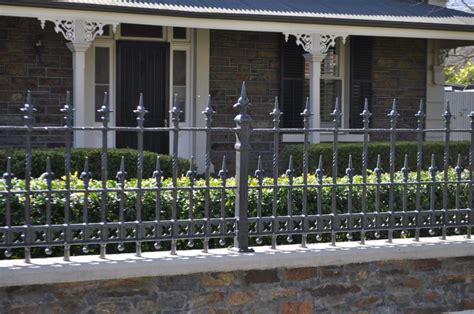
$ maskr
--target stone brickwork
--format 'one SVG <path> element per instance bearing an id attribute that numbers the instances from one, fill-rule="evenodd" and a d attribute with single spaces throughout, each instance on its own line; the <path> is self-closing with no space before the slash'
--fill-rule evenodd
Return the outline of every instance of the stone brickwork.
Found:
<path id="1" fill-rule="evenodd" d="M 395 38 L 375 37 L 373 41 L 373 67 L 372 71 L 373 87 L 372 111 L 373 115 L 371 120 L 373 128 L 385 128 L 389 127 L 389 121 L 386 115 L 391 111 L 393 97 L 397 99 L 400 116 L 396 123 L 399 128 L 415 128 L 417 119 L 413 116 L 418 112 L 420 99 L 426 99 L 426 81 L 427 41 L 423 39 Z M 373 134 L 370 139 L 387 139 L 387 135 L 377 134 Z M 414 137 L 407 134 L 409 139 Z"/>
<path id="2" fill-rule="evenodd" d="M 474 309 L 474 284 L 473 257 L 460 258 L 394 261 L 291 269 L 254 270 L 220 273 L 207 273 L 177 276 L 74 283 L 0 288 L 0 313 L 181 313 L 185 312 L 202 313 L 317 313 L 321 312 L 396 313 L 430 313 Z"/>
<path id="3" fill-rule="evenodd" d="M 211 30 L 210 35 L 210 92 L 214 106 L 217 112 L 215 116 L 213 125 L 223 127 L 235 127 L 234 118 L 237 112 L 232 107 L 239 97 L 242 81 L 246 81 L 248 95 L 253 105 L 249 112 L 254 121 L 252 125 L 255 128 L 272 126 L 272 118 L 269 114 L 273 109 L 275 97 L 280 95 L 280 66 L 281 34 L 277 33 L 229 31 Z M 212 161 L 217 169 L 221 167 L 223 153 L 228 155 L 228 166 L 234 167 L 235 152 L 233 148 L 235 141 L 235 134 L 213 134 L 212 139 Z M 265 169 L 271 170 L 270 164 L 272 153 L 272 141 L 270 136 L 253 135 L 251 139 L 252 150 L 251 159 L 251 170 L 255 167 L 258 154 L 261 154 L 265 162 Z"/>
<path id="4" fill-rule="evenodd" d="M 50 22 L 45 30 L 41 29 L 40 22 L 36 19 L 32 19 L 12 17 L 1 17 L 0 22 L 0 125 L 23 125 L 23 116 L 19 109 L 23 106 L 27 89 L 32 91 L 33 105 L 37 108 L 35 125 L 59 125 L 63 120 L 59 109 L 63 106 L 67 89 L 72 91 L 72 54 L 66 46 L 66 42 L 61 35 L 55 33 Z M 57 146 L 62 145 L 64 136 L 55 136 L 54 134 L 43 133 L 33 136 L 33 143 L 37 146 Z M 2 132 L 0 136 L 0 147 L 9 147 L 22 146 L 24 141 L 21 135 L 10 132 Z M 37 55 L 36 44 L 40 39 L 43 46 L 41 55 Z"/>

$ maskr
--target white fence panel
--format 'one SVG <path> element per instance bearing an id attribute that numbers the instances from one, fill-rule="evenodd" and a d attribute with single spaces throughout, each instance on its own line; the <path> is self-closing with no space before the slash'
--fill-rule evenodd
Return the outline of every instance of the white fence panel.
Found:
<path id="1" fill-rule="evenodd" d="M 454 129 L 466 129 L 470 128 L 470 119 L 466 116 L 472 111 L 474 111 L 474 92 L 445 92 L 445 101 L 449 101 L 452 114 L 453 114 L 452 127 Z M 457 133 L 455 132 L 451 134 L 451 139 L 457 141 L 462 141 L 470 139 L 470 134 L 466 133 Z"/>

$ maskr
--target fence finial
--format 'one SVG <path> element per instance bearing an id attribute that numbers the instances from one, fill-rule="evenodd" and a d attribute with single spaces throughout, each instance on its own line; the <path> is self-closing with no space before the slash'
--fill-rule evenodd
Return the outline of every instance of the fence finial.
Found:
<path id="1" fill-rule="evenodd" d="M 389 114 L 387 114 L 391 122 L 391 123 L 395 123 L 397 118 L 401 115 L 398 113 L 397 102 L 396 98 L 395 97 L 392 102 L 392 109 Z"/>
<path id="2" fill-rule="evenodd" d="M 143 128 L 143 126 L 145 118 L 144 119 L 145 115 L 149 112 L 145 109 L 144 104 L 144 102 L 143 93 L 140 93 L 139 98 L 139 103 L 137 107 L 134 111 L 137 115 L 137 126 Z"/>
<path id="3" fill-rule="evenodd" d="M 290 155 L 289 160 L 288 169 L 286 171 L 286 175 L 288 178 L 291 183 L 292 181 L 294 176 L 295 170 L 294 172 L 293 159 L 293 155 Z"/>
<path id="4" fill-rule="evenodd" d="M 368 128 L 368 125 L 370 121 L 370 116 L 371 118 L 372 114 L 369 110 L 369 105 L 368 100 L 369 99 L 365 98 L 364 103 L 364 108 L 361 114 L 359 115 L 362 117 L 363 123 L 365 128 Z"/>
<path id="5" fill-rule="evenodd" d="M 254 176 L 256 177 L 259 182 L 260 185 L 263 182 L 264 172 L 262 165 L 262 159 L 260 154 L 258 157 L 257 167 L 257 171 L 256 169 Z"/>
<path id="6" fill-rule="evenodd" d="M 161 178 L 162 174 L 163 174 L 161 170 L 160 160 L 160 156 L 158 154 L 156 158 L 155 170 L 152 175 L 152 177 L 156 179 L 157 181 L 162 179 Z"/>
<path id="7" fill-rule="evenodd" d="M 430 174 L 431 174 L 431 178 L 434 180 L 436 176 L 437 170 L 436 163 L 435 154 L 432 154 L 431 159 L 431 164 L 428 170 L 429 170 Z"/>
<path id="8" fill-rule="evenodd" d="M 175 94 L 174 96 L 173 105 L 172 109 L 168 112 L 171 114 L 171 118 L 174 125 L 176 128 L 179 124 L 179 117 L 181 113 L 180 106 L 179 108 L 178 94 Z"/>
<path id="9" fill-rule="evenodd" d="M 346 174 L 351 180 L 354 175 L 355 171 L 353 164 L 352 154 L 349 154 L 348 163 L 348 165 L 346 169 Z"/>
<path id="10" fill-rule="evenodd" d="M 379 153 L 377 156 L 376 169 L 375 167 L 374 172 L 377 176 L 381 174 L 383 170 L 381 166 L 381 157 Z"/>
<path id="11" fill-rule="evenodd" d="M 241 117 L 242 117 L 241 120 L 243 120 L 242 118 L 244 117 L 248 119 L 250 118 L 247 114 L 248 107 L 252 106 L 247 95 L 246 89 L 246 85 L 245 81 L 242 83 L 241 94 L 236 104 L 234 104 L 233 108 L 238 109 Z"/>
<path id="12" fill-rule="evenodd" d="M 280 122 L 280 118 L 283 113 L 280 110 L 279 106 L 279 102 L 278 97 L 275 97 L 274 108 L 272 112 L 270 112 L 270 114 L 273 118 L 274 128 L 278 128 Z"/>
<path id="13" fill-rule="evenodd" d="M 71 101 L 71 96 L 70 91 L 67 91 L 66 94 L 66 101 L 64 106 L 59 110 L 66 115 L 64 115 L 65 126 L 69 128 L 71 128 L 73 125 L 73 112 L 76 110 L 72 108 Z"/>
<path id="14" fill-rule="evenodd" d="M 224 181 L 226 180 L 227 172 L 226 158 L 226 154 L 224 154 L 223 157 L 222 162 L 221 169 L 218 173 L 218 177 L 221 178 L 222 181 Z"/>
<path id="15" fill-rule="evenodd" d="M 89 158 L 87 157 L 85 157 L 84 162 L 83 170 L 80 175 L 80 178 L 84 181 L 89 181 L 91 177 L 91 173 L 89 171 Z"/>
<path id="16" fill-rule="evenodd" d="M 125 157 L 123 156 L 121 157 L 120 168 L 116 175 L 117 180 L 121 181 L 119 182 L 124 182 L 126 178 L 127 172 L 126 174 L 125 167 Z"/>
<path id="17" fill-rule="evenodd" d="M 204 111 L 202 111 L 202 115 L 203 113 L 206 117 L 206 124 L 208 128 L 211 126 L 212 121 L 212 117 L 215 112 L 212 106 L 211 97 L 211 95 L 208 95 L 208 100 L 207 105 Z"/>
<path id="18" fill-rule="evenodd" d="M 455 167 L 455 171 L 458 175 L 463 171 L 462 166 L 462 158 L 461 154 L 458 154 L 457 158 L 457 162 Z"/>
<path id="19" fill-rule="evenodd" d="M 101 112 L 101 119 L 102 121 L 104 126 L 108 126 L 107 125 L 110 119 L 110 113 L 112 112 L 110 109 L 109 104 L 109 100 L 108 93 L 106 92 L 104 92 L 103 104 L 99 110 L 98 111 L 100 114 Z"/>
<path id="20" fill-rule="evenodd" d="M 316 177 L 320 180 L 322 180 L 324 174 L 323 163 L 323 156 L 321 155 L 319 155 L 319 158 L 318 167 L 315 172 Z"/>
<path id="21" fill-rule="evenodd" d="M 195 178 L 196 172 L 194 168 L 195 168 L 195 164 L 194 160 L 195 160 L 194 156 L 191 156 L 190 158 L 189 169 L 186 173 L 186 176 L 191 179 L 189 180 L 194 180 Z"/>
<path id="22" fill-rule="evenodd" d="M 27 127 L 32 127 L 33 117 L 34 112 L 38 111 L 33 107 L 31 96 L 31 92 L 29 89 L 27 92 L 27 98 L 26 102 L 22 108 L 20 109 L 24 114 L 23 119 L 24 117 L 24 125 Z"/>
<path id="23" fill-rule="evenodd" d="M 420 99 L 419 110 L 415 115 L 416 119 L 417 117 L 418 129 L 422 129 L 423 127 L 424 120 L 426 116 L 425 112 L 424 111 L 424 103 L 423 99 Z"/>
<path id="24" fill-rule="evenodd" d="M 404 177 L 407 177 L 410 170 L 408 166 L 408 154 L 405 154 L 404 157 L 404 163 L 401 169 L 402 174 L 403 172 Z"/>
<path id="25" fill-rule="evenodd" d="M 450 102 L 448 101 L 447 100 L 446 107 L 445 111 L 442 116 L 443 117 L 445 121 L 445 125 L 448 126 L 449 126 L 450 120 L 451 122 L 452 114 L 450 108 Z"/>
<path id="26" fill-rule="evenodd" d="M 337 128 L 340 126 L 341 122 L 341 115 L 342 117 L 340 102 L 339 97 L 337 97 L 335 103 L 335 108 L 333 112 L 330 115 L 333 117 L 334 127 Z"/>

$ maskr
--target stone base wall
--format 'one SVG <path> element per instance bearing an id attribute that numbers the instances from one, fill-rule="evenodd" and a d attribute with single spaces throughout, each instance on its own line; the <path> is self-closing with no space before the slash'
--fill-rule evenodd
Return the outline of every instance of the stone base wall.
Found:
<path id="1" fill-rule="evenodd" d="M 26 91 L 31 90 L 34 105 L 37 110 L 34 123 L 38 125 L 61 125 L 63 121 L 63 116 L 59 110 L 64 104 L 67 90 L 72 90 L 72 54 L 66 46 L 66 42 L 62 36 L 55 33 L 53 29 L 52 23 L 47 23 L 45 30 L 41 29 L 40 22 L 36 19 L 32 19 L 12 17 L 0 17 L 0 125 L 23 125 L 23 114 L 19 111 L 26 99 Z M 35 146 L 49 147 L 63 145 L 65 135 L 56 135 L 44 132 L 35 134 L 32 140 Z M 24 139 L 21 134 L 10 132 L 0 132 L 0 147 L 14 147 L 23 145 Z M 35 47 L 40 39 L 43 47 L 39 54 Z"/>
<path id="2" fill-rule="evenodd" d="M 317 313 L 321 312 L 398 313 L 430 313 L 474 309 L 474 257 L 459 258 L 394 261 L 319 267 L 240 271 L 221 273 L 207 273 L 177 276 L 43 285 L 0 288 L 0 313 L 180 313 L 184 312 L 203 313 Z"/>

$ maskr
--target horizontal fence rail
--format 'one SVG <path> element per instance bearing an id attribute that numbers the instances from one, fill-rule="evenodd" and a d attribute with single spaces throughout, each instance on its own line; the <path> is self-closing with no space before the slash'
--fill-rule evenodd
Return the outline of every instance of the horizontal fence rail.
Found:
<path id="1" fill-rule="evenodd" d="M 69 92 L 63 109 L 64 125 L 43 127 L 33 125 L 35 109 L 29 92 L 23 109 L 24 126 L 0 126 L 0 131 L 23 131 L 25 141 L 25 155 L 24 178 L 16 178 L 12 170 L 12 160 L 8 157 L 0 186 L 0 249 L 4 251 L 4 258 L 23 257 L 27 263 L 35 256 L 62 255 L 66 261 L 73 255 L 99 253 L 103 259 L 107 254 L 133 250 L 140 257 L 143 250 L 170 250 L 173 255 L 180 249 L 199 247 L 205 251 L 222 246 L 231 246 L 240 252 L 252 252 L 251 246 L 267 244 L 275 248 L 282 243 L 298 243 L 305 247 L 309 243 L 329 241 L 334 245 L 339 241 L 360 241 L 363 245 L 367 239 L 385 238 L 390 242 L 399 237 L 411 237 L 416 241 L 423 236 L 463 234 L 470 238 L 473 224 L 474 112 L 469 113 L 471 128 L 451 130 L 452 115 L 448 104 L 443 115 L 444 129 L 426 129 L 423 102 L 416 116 L 418 125 L 415 129 L 397 128 L 399 115 L 395 99 L 388 117 L 389 128 L 370 128 L 371 115 L 367 101 L 361 114 L 363 127 L 359 129 L 341 129 L 342 112 L 338 100 L 332 113 L 333 128 L 312 128 L 310 124 L 311 111 L 308 100 L 302 115 L 303 129 L 280 128 L 281 112 L 276 98 L 273 111 L 269 113 L 273 119 L 273 128 L 253 129 L 248 109 L 251 105 L 243 83 L 240 97 L 234 107 L 238 111 L 235 128 L 213 127 L 212 122 L 214 112 L 210 99 L 204 111 L 206 127 L 180 127 L 180 111 L 177 100 L 170 111 L 171 127 L 144 127 L 146 111 L 141 94 L 136 111 L 137 127 L 109 127 L 111 113 L 106 93 L 100 112 L 102 119 L 102 127 L 74 126 Z M 49 158 L 44 161 L 45 172 L 38 178 L 32 177 L 32 136 L 43 131 L 62 133 L 65 140 L 64 173 L 54 173 Z M 100 179 L 93 179 L 88 158 L 84 159 L 83 171 L 77 174 L 71 172 L 72 137 L 75 131 L 100 131 L 102 140 Z M 108 173 L 108 134 L 122 131 L 135 132 L 137 145 L 137 176 L 129 179 L 123 156 L 117 173 Z M 172 175 L 164 178 L 159 155 L 153 173 L 144 173 L 144 132 L 171 132 Z M 190 157 L 190 167 L 183 177 L 180 173 L 178 155 L 179 135 L 183 132 L 203 132 L 205 136 L 205 170 L 202 177 L 195 172 L 194 157 Z M 211 173 L 211 136 L 215 133 L 235 133 L 235 176 L 230 178 L 225 154 L 217 177 Z M 352 155 L 348 159 L 344 177 L 339 176 L 339 135 L 346 132 L 363 134 L 360 173 L 356 173 Z M 303 133 L 304 139 L 301 176 L 295 173 L 293 156 L 284 170 L 280 164 L 280 138 L 283 133 Z M 249 169 L 250 138 L 259 134 L 273 134 L 272 172 L 268 175 L 263 169 L 261 156 L 256 169 Z M 309 165 L 309 141 L 311 133 L 332 132 L 332 160 L 319 159 L 318 165 Z M 390 139 L 389 163 L 384 165 L 379 155 L 375 169 L 368 169 L 369 137 L 373 133 L 387 133 Z M 444 149 L 442 164 L 436 164 L 436 155 L 431 156 L 431 164 L 423 165 L 423 144 L 426 133 L 443 133 Z M 398 156 L 396 148 L 397 135 L 408 132 L 416 134 L 416 164 L 409 165 L 407 155 Z M 455 132 L 469 134 L 470 148 L 468 156 L 458 156 L 457 160 L 450 159 L 450 140 Z M 332 164 L 331 173 L 324 173 L 324 163 Z M 400 169 L 395 169 L 396 159 L 405 161 Z"/>

